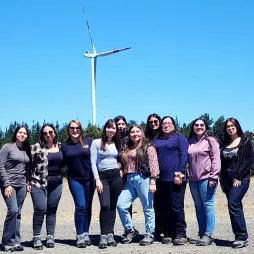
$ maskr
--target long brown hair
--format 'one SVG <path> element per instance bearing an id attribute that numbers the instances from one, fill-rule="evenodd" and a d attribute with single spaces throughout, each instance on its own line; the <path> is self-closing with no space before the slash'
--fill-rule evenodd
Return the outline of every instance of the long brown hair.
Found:
<path id="1" fill-rule="evenodd" d="M 111 128 L 114 124 L 116 128 L 116 133 L 113 137 L 112 140 L 114 143 L 118 152 L 120 151 L 120 138 L 119 134 L 118 127 L 114 119 L 109 119 L 105 124 L 103 130 L 101 140 L 101 145 L 100 149 L 103 151 L 106 151 L 106 143 L 108 140 L 108 138 L 106 132 L 106 128 Z"/>
<path id="2" fill-rule="evenodd" d="M 68 137 L 68 141 L 71 141 L 72 140 L 71 137 L 69 130 L 71 123 L 76 123 L 80 129 L 80 132 L 79 141 L 83 148 L 86 148 L 87 147 L 84 141 L 85 137 L 84 138 L 82 126 L 79 120 L 71 120 L 68 125 L 67 124 L 66 130 Z"/>
<path id="3" fill-rule="evenodd" d="M 224 145 L 227 145 L 231 143 L 232 142 L 231 137 L 228 133 L 227 130 L 227 124 L 229 121 L 233 123 L 233 124 L 236 128 L 237 132 L 237 134 L 239 137 L 243 137 L 244 135 L 243 131 L 239 122 L 236 118 L 233 117 L 229 117 L 231 118 L 226 119 L 224 125 Z"/>
<path id="4" fill-rule="evenodd" d="M 134 124 L 130 126 L 129 131 L 129 139 L 127 144 L 127 148 L 122 152 L 121 157 L 121 161 L 124 165 L 124 167 L 127 163 L 128 159 L 128 154 L 130 150 L 133 146 L 134 144 L 130 137 L 131 130 L 135 127 L 141 130 L 142 135 L 136 150 L 136 159 L 135 164 L 136 168 L 139 168 L 141 165 L 142 161 L 142 157 L 145 153 L 145 158 L 146 156 L 146 152 L 148 147 L 152 145 L 152 143 L 146 138 L 143 130 L 141 126 L 137 124 Z"/>

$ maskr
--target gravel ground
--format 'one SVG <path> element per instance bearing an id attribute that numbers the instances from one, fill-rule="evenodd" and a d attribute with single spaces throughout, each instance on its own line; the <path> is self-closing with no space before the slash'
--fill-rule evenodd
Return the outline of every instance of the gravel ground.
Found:
<path id="1" fill-rule="evenodd" d="M 56 245 L 55 249 L 47 249 L 46 247 L 40 251 L 36 251 L 31 247 L 32 231 L 32 220 L 33 206 L 29 194 L 25 201 L 22 212 L 21 233 L 23 244 L 26 247 L 24 253 L 83 253 L 88 251 L 91 253 L 133 253 L 137 252 L 142 253 L 150 253 L 152 248 L 156 248 L 157 253 L 242 253 L 254 253 L 254 242 L 251 240 L 254 239 L 254 203 L 251 198 L 254 194 L 254 184 L 252 183 L 248 192 L 244 200 L 244 208 L 249 234 L 249 238 L 250 242 L 248 247 L 237 250 L 230 249 L 230 245 L 235 236 L 232 233 L 226 202 L 224 195 L 219 187 L 215 198 L 216 216 L 216 226 L 214 236 L 215 242 L 212 246 L 203 247 L 187 244 L 183 246 L 162 245 L 161 243 L 157 242 L 150 246 L 139 246 L 138 242 L 125 245 L 119 243 L 117 247 L 109 247 L 104 250 L 98 250 L 99 232 L 100 234 L 98 215 L 99 217 L 99 203 L 96 193 L 94 197 L 93 210 L 93 215 L 90 232 L 94 245 L 81 249 L 75 248 L 75 229 L 73 221 L 74 204 L 66 182 L 64 182 L 64 189 L 58 210 L 56 230 L 55 236 L 56 240 Z M 185 207 L 187 226 L 187 233 L 189 237 L 194 237 L 198 232 L 194 206 L 188 187 L 187 188 L 185 203 Z M 134 226 L 139 230 L 140 234 L 144 234 L 144 222 L 143 215 L 139 200 L 134 202 L 133 213 Z M 3 199 L 0 199 L 0 219 L 0 233 L 1 235 L 6 212 L 6 207 Z M 116 239 L 120 241 L 120 235 L 124 232 L 118 217 L 117 218 L 115 229 Z M 43 226 L 42 239 L 45 239 L 45 226 Z M 143 237 L 141 236 L 137 241 Z"/>

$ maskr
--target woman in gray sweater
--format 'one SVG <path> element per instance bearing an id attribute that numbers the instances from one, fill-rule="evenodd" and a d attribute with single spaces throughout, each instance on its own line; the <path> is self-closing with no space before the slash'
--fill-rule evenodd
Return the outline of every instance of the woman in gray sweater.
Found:
<path id="1" fill-rule="evenodd" d="M 120 165 L 118 162 L 118 155 L 120 146 L 119 140 L 119 136 L 118 129 L 116 123 L 113 119 L 109 119 L 105 124 L 103 131 L 102 138 L 93 140 L 90 148 L 91 154 L 91 161 L 92 169 L 100 202 L 101 209 L 100 212 L 100 221 L 101 235 L 100 239 L 99 248 L 103 249 L 109 246 L 117 246 L 116 242 L 114 239 L 114 227 L 116 215 L 116 206 L 119 194 L 120 194 L 122 185 L 122 178 L 120 174 Z"/>
<path id="2" fill-rule="evenodd" d="M 16 251 L 21 251 L 25 248 L 19 243 L 21 242 L 20 233 L 20 229 L 21 211 L 23 204 L 27 191 L 30 191 L 29 187 L 27 188 L 28 179 L 30 168 L 30 162 L 31 154 L 29 142 L 29 134 L 27 128 L 23 126 L 16 127 L 16 129 L 12 138 L 11 142 L 4 145 L 3 146 L 0 151 L 0 167 L 1 189 L 2 194 L 4 199 L 7 206 L 7 215 L 5 220 L 3 232 L 2 241 L 3 250 L 11 252 Z"/>

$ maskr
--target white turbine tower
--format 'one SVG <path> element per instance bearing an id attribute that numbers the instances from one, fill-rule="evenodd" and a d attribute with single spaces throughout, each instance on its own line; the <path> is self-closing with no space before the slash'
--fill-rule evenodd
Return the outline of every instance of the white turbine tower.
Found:
<path id="1" fill-rule="evenodd" d="M 115 50 L 107 51 L 108 52 L 97 53 L 94 45 L 90 29 L 89 24 L 87 18 L 86 19 L 86 21 L 89 34 L 92 46 L 93 52 L 94 53 L 90 53 L 87 51 L 84 55 L 84 57 L 92 59 L 91 60 L 91 82 L 92 88 L 91 86 L 92 96 L 92 125 L 95 125 L 96 123 L 96 80 L 96 63 L 97 57 L 101 57 L 106 56 L 117 53 L 121 51 L 127 50 L 131 48 L 131 47 L 124 48 Z M 84 6 L 83 9 L 85 16 L 86 16 Z"/>

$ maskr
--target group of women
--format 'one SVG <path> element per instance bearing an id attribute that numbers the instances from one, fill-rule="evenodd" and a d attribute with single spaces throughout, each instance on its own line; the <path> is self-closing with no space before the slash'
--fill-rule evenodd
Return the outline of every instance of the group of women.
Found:
<path id="1" fill-rule="evenodd" d="M 92 244 L 89 235 L 93 195 L 96 188 L 100 203 L 100 226 L 101 232 L 99 248 L 107 248 L 107 246 L 117 246 L 114 236 L 114 228 L 117 209 L 125 231 L 123 235 L 122 244 L 131 243 L 139 233 L 133 225 L 131 207 L 135 199 L 139 198 L 142 205 L 145 221 L 145 234 L 139 245 L 149 245 L 158 240 L 165 244 L 182 245 L 187 242 L 184 206 L 184 199 L 187 181 L 195 204 L 198 226 L 197 237 L 188 240 L 199 246 L 210 245 L 213 241 L 215 222 L 214 199 L 219 179 L 221 187 L 227 198 L 230 218 L 235 240 L 232 244 L 233 249 L 248 246 L 248 235 L 242 205 L 242 200 L 249 187 L 253 157 L 253 148 L 251 142 L 245 138 L 239 122 L 234 118 L 226 119 L 224 126 L 224 142 L 220 145 L 216 138 L 207 135 L 208 126 L 204 119 L 199 118 L 194 120 L 192 124 L 189 139 L 177 131 L 174 119 L 170 116 L 166 116 L 161 119 L 158 114 L 152 114 L 148 116 L 145 133 L 140 125 L 134 124 L 127 130 L 126 120 L 122 115 L 107 121 L 103 129 L 102 137 L 93 141 L 83 136 L 81 123 L 77 120 L 70 121 L 67 127 L 68 140 L 62 144 L 58 142 L 57 132 L 52 124 L 45 124 L 41 129 L 39 143 L 29 146 L 29 134 L 26 127 L 20 126 L 16 129 L 11 141 L 3 146 L 0 152 L 0 167 L 1 189 L 3 197 L 7 206 L 7 214 L 4 225 L 2 240 L 2 245 L 5 251 L 22 251 L 20 232 L 21 209 L 27 192 L 31 193 L 34 208 L 33 221 L 33 248 L 41 250 L 43 246 L 40 235 L 43 222 L 46 216 L 46 247 L 51 248 L 55 247 L 54 235 L 55 231 L 57 209 L 62 193 L 63 167 L 67 166 L 67 177 L 69 186 L 75 205 L 76 247 L 83 248 Z"/>

